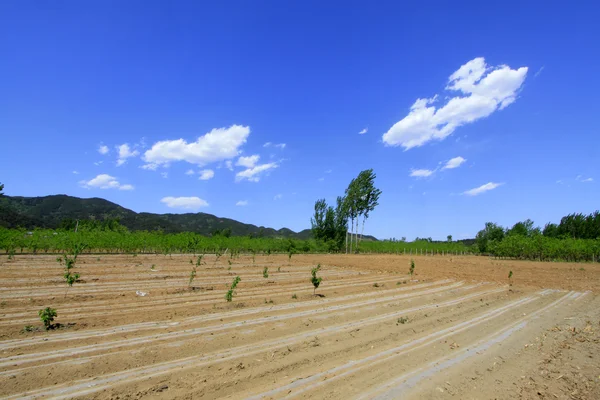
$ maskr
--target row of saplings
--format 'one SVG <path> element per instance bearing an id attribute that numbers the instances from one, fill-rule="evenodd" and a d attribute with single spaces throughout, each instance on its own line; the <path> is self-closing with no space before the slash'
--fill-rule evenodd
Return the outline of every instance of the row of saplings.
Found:
<path id="1" fill-rule="evenodd" d="M 57 262 L 62 265 L 64 262 L 65 270 L 63 276 L 68 286 L 67 291 L 81 276 L 77 273 L 73 273 L 72 270 L 75 266 L 78 256 L 85 248 L 85 244 L 78 244 L 73 247 L 71 254 L 64 254 L 63 257 L 58 257 Z M 47 331 L 56 327 L 53 323 L 57 315 L 57 310 L 46 306 L 46 309 L 39 310 L 38 314 Z M 236 276 L 225 295 L 226 302 L 231 302 L 236 293 L 235 290 L 241 281 L 240 277 Z M 321 267 L 319 263 L 316 268 L 311 269 L 311 282 L 314 287 L 314 294 L 322 281 L 322 277 L 316 276 Z M 190 286 L 196 275 L 196 268 L 193 268 L 189 281 Z M 268 269 L 266 266 L 263 271 L 263 277 L 268 278 Z M 202 256 L 198 257 L 197 266 L 201 264 Z M 32 327 L 28 326 L 24 329 L 28 331 L 32 330 Z M 67 292 L 64 293 L 66 298 Z"/>

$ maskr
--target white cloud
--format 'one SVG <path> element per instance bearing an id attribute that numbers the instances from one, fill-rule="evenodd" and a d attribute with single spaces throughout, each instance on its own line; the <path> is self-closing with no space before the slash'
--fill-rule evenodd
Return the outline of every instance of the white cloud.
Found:
<path id="1" fill-rule="evenodd" d="M 488 183 L 483 185 L 479 187 L 468 190 L 462 193 L 469 196 L 475 196 L 494 189 L 502 185 L 504 183 L 498 183 L 490 182 Z"/>
<path id="2" fill-rule="evenodd" d="M 277 168 L 279 164 L 275 163 L 270 163 L 266 164 L 257 165 L 251 168 L 246 169 L 237 173 L 236 176 L 236 183 L 245 179 L 251 182 L 258 182 L 260 179 L 260 175 L 266 171 Z"/>
<path id="3" fill-rule="evenodd" d="M 194 175 L 194 173 L 195 173 L 193 169 L 189 169 L 184 173 L 189 176 Z"/>
<path id="4" fill-rule="evenodd" d="M 175 197 L 169 196 L 161 199 L 161 202 L 165 204 L 168 208 L 177 208 L 189 210 L 196 210 L 202 207 L 207 207 L 210 205 L 206 201 L 198 197 Z"/>
<path id="5" fill-rule="evenodd" d="M 126 162 L 128 158 L 135 157 L 139 155 L 139 151 L 138 150 L 134 150 L 132 151 L 129 145 L 130 144 L 125 143 L 116 147 L 118 151 L 118 155 L 117 166 L 121 166 L 122 165 Z"/>
<path id="6" fill-rule="evenodd" d="M 366 128 L 362 129 L 359 133 L 361 135 L 366 134 L 368 132 L 368 128 Z"/>
<path id="7" fill-rule="evenodd" d="M 109 153 L 109 149 L 108 146 L 104 145 L 100 145 L 98 149 L 98 152 L 103 155 L 105 155 Z"/>
<path id="8" fill-rule="evenodd" d="M 281 149 L 283 150 L 286 146 L 286 144 L 284 143 L 275 144 L 271 142 L 267 142 L 262 146 L 266 148 L 273 146 L 271 147 L 276 147 Z"/>
<path id="9" fill-rule="evenodd" d="M 79 173 L 78 171 L 74 170 L 71 172 L 76 175 L 80 174 Z"/>
<path id="10" fill-rule="evenodd" d="M 123 185 L 114 177 L 107 174 L 101 174 L 88 181 L 83 180 L 79 182 L 82 187 L 89 189 L 93 188 L 104 189 L 134 190 L 134 187 L 128 183 Z"/>
<path id="11" fill-rule="evenodd" d="M 231 171 L 233 171 L 232 161 L 231 160 L 227 160 L 226 162 L 225 160 L 225 167 Z"/>
<path id="12" fill-rule="evenodd" d="M 278 200 L 282 199 L 283 195 L 282 197 L 282 194 L 278 194 L 274 196 L 274 200 Z"/>
<path id="13" fill-rule="evenodd" d="M 436 109 L 432 104 L 438 101 L 437 95 L 430 99 L 419 98 L 412 106 L 408 115 L 391 127 L 382 137 L 384 143 L 389 146 L 402 146 L 405 150 L 423 145 L 431 140 L 442 140 L 453 133 L 456 128 L 488 116 L 494 112 L 502 109 L 514 102 L 527 74 L 528 68 L 522 67 L 514 70 L 505 65 L 490 67 L 485 63 L 485 59 L 480 57 L 466 63 L 450 76 L 446 89 L 464 94 L 449 99 L 446 104 Z"/>
<path id="14" fill-rule="evenodd" d="M 589 177 L 590 178 L 583 178 L 582 175 L 578 175 L 576 178 L 577 181 L 582 182 L 593 182 L 593 178 Z"/>
<path id="15" fill-rule="evenodd" d="M 330 169 L 328 170 L 326 170 L 325 173 L 328 174 L 332 173 L 332 170 Z"/>
<path id="16" fill-rule="evenodd" d="M 146 162 L 159 164 L 163 164 L 175 161 L 184 161 L 202 166 L 214 162 L 221 161 L 235 157 L 240 153 L 240 148 L 246 141 L 250 133 L 249 126 L 233 125 L 228 128 L 222 128 L 214 129 L 199 138 L 194 142 L 189 143 L 183 139 L 159 141 L 153 145 L 150 149 L 145 152 L 143 157 Z"/>
<path id="17" fill-rule="evenodd" d="M 442 168 L 442 170 L 448 169 L 452 169 L 457 168 L 465 162 L 467 160 L 460 156 L 459 156 L 449 160 Z"/>
<path id="18" fill-rule="evenodd" d="M 98 166 L 102 164 L 104 162 L 102 161 L 97 161 L 99 162 L 94 162 L 94 165 Z"/>
<path id="19" fill-rule="evenodd" d="M 323 177 L 322 177 L 317 180 L 321 182 L 325 180 L 325 178 Z"/>
<path id="20" fill-rule="evenodd" d="M 199 171 L 199 179 L 202 180 L 209 180 L 213 178 L 215 174 L 213 170 L 209 169 L 204 169 L 206 170 Z"/>
<path id="21" fill-rule="evenodd" d="M 421 169 L 411 169 L 410 177 L 415 177 L 420 178 L 429 177 L 434 174 L 435 170 Z"/>
<path id="22" fill-rule="evenodd" d="M 161 176 L 166 179 L 168 178 L 168 172 L 161 172 Z"/>
<path id="23" fill-rule="evenodd" d="M 148 170 L 156 171 L 157 167 L 158 169 L 158 164 L 150 163 L 146 164 L 143 165 L 139 167 L 146 170 Z"/>
<path id="24" fill-rule="evenodd" d="M 251 168 L 255 166 L 258 161 L 259 161 L 260 157 L 259 155 L 253 155 L 251 156 L 244 156 L 240 157 L 236 163 L 236 166 L 240 166 L 248 168 Z"/>
<path id="25" fill-rule="evenodd" d="M 241 200 L 235 203 L 236 206 L 244 206 L 248 205 L 248 201 L 246 200 Z"/>

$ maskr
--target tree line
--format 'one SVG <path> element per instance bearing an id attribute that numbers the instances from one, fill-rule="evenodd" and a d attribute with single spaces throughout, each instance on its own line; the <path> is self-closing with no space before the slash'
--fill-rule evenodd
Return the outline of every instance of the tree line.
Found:
<path id="1" fill-rule="evenodd" d="M 481 253 L 486 253 L 501 257 L 536 260 L 597 261 L 600 255 L 600 212 L 596 211 L 588 215 L 575 213 L 563 217 L 558 224 L 548 222 L 543 229 L 536 226 L 533 221 L 529 219 L 518 222 L 509 228 L 505 228 L 495 223 L 488 222 L 482 230 L 477 233 L 476 240 L 477 250 Z"/>

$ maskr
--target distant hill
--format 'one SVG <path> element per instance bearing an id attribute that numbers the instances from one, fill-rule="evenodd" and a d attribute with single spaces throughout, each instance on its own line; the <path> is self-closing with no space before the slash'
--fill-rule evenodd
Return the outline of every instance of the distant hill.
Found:
<path id="1" fill-rule="evenodd" d="M 309 228 L 296 233 L 288 228 L 276 229 L 248 224 L 227 218 L 222 218 L 205 213 L 166 214 L 138 213 L 101 198 L 92 198 L 86 199 L 64 195 L 53 195 L 40 197 L 0 196 L 0 226 L 10 228 L 23 227 L 31 230 L 36 227 L 54 229 L 58 228 L 64 219 L 119 219 L 121 224 L 132 231 L 145 230 L 161 230 L 168 233 L 187 232 L 193 232 L 208 236 L 216 230 L 231 229 L 232 236 L 259 235 L 266 237 L 278 237 L 300 239 L 308 239 L 312 236 Z M 377 240 L 375 237 L 364 235 L 365 240 Z"/>

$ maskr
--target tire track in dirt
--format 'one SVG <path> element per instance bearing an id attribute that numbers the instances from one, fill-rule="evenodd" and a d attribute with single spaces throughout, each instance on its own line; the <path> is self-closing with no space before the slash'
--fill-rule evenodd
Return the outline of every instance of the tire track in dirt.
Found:
<path id="1" fill-rule="evenodd" d="M 329 314 L 349 309 L 354 309 L 389 302 L 413 298 L 445 292 L 461 287 L 463 283 L 459 282 L 446 286 L 409 293 L 357 302 L 301 311 L 249 320 L 225 323 L 214 326 L 195 328 L 165 333 L 153 334 L 134 338 L 117 340 L 101 344 L 82 346 L 71 346 L 67 348 L 50 352 L 34 353 L 5 357 L 0 363 L 0 368 L 11 366 L 19 366 L 28 363 L 54 359 L 62 357 L 71 357 L 87 353 L 148 344 L 172 339 L 179 341 L 185 338 L 232 329 L 276 322 L 320 314 Z M 11 371 L 3 371 L 0 375 L 6 374 Z M 465 289 L 476 287 L 479 285 L 473 285 Z M 270 310 L 263 310 L 269 313 Z"/>
<path id="2" fill-rule="evenodd" d="M 400 376 L 370 392 L 366 393 L 359 397 L 359 400 L 371 399 L 390 400 L 401 398 L 411 388 L 417 385 L 419 382 L 444 370 L 450 368 L 467 359 L 481 354 L 494 345 L 500 343 L 523 328 L 534 319 L 567 301 L 580 299 L 585 293 L 572 291 L 551 303 L 487 336 L 461 351 L 451 357 L 443 357 L 429 363 L 423 367 Z"/>
<path id="3" fill-rule="evenodd" d="M 326 304 L 349 301 L 369 297 L 374 297 L 381 296 L 383 292 L 371 292 L 347 295 L 333 298 L 317 299 L 292 303 L 287 303 L 266 307 L 263 306 L 230 311 L 217 314 L 212 314 L 187 318 L 175 322 L 171 321 L 151 322 L 123 325 L 99 330 L 89 330 L 84 332 L 55 334 L 49 337 L 8 340 L 0 342 L 0 350 L 6 350 L 15 347 L 20 347 L 39 344 L 40 343 L 51 343 L 64 340 L 74 340 L 92 337 L 105 336 L 146 329 L 160 329 L 187 325 L 200 322 L 205 322 L 255 314 L 265 312 L 274 312 Z M 452 280 L 442 280 L 434 282 L 425 283 L 393 289 L 390 289 L 385 292 L 386 295 L 399 292 L 414 291 L 433 286 L 441 285 L 453 282 Z"/>
<path id="4" fill-rule="evenodd" d="M 255 400 L 272 397 L 284 393 L 289 393 L 282 398 L 293 398 L 326 385 L 330 384 L 334 381 L 357 373 L 364 368 L 372 368 L 383 363 L 389 362 L 395 358 L 403 356 L 411 352 L 433 344 L 449 336 L 475 327 L 491 320 L 519 306 L 531 303 L 546 295 L 549 291 L 541 291 L 535 294 L 509 303 L 463 322 L 458 323 L 449 327 L 405 343 L 401 345 L 358 360 L 353 360 L 325 371 L 314 374 L 307 378 L 293 378 L 291 383 L 263 393 L 245 398 L 249 400 Z"/>
<path id="5" fill-rule="evenodd" d="M 115 311 L 122 313 L 127 313 L 149 311 L 165 310 L 179 307 L 192 302 L 196 305 L 213 304 L 215 300 L 222 300 L 224 293 L 214 294 L 209 294 L 203 293 L 202 298 L 198 299 L 198 294 L 190 293 L 189 297 L 179 298 L 170 298 L 167 296 L 154 300 L 144 300 L 140 302 L 128 302 L 117 305 L 103 306 L 90 305 L 86 307 L 73 308 L 69 308 L 68 305 L 61 305 L 69 310 L 60 314 L 67 318 L 72 315 L 77 315 L 83 313 L 88 317 L 100 316 L 105 314 L 106 310 Z M 273 289 L 263 286 L 246 289 L 242 288 L 236 297 L 240 301 L 265 298 L 265 289 L 270 289 L 268 297 L 275 297 L 284 295 L 288 295 L 292 292 L 302 293 L 312 291 L 307 284 L 299 286 L 279 286 Z M 32 308 L 29 313 L 23 312 L 19 313 L 7 314 L 0 316 L 0 326 L 20 325 L 32 322 L 37 322 L 37 318 L 21 318 L 28 317 L 37 310 Z M 342 282 L 321 287 L 321 292 L 329 293 L 332 290 L 338 290 L 342 288 L 354 287 L 372 284 L 372 279 L 368 278 L 362 278 L 357 281 L 353 280 L 346 283 Z M 406 280 L 408 276 L 401 276 L 383 280 L 377 280 L 381 283 L 388 283 L 400 280 Z M 90 312 L 90 309 L 95 311 Z"/>
<path id="6" fill-rule="evenodd" d="M 37 389 L 29 392 L 12 395 L 6 398 L 14 398 L 33 399 L 48 396 L 55 398 L 69 398 L 79 396 L 84 396 L 119 385 L 130 383 L 169 373 L 175 371 L 229 361 L 267 351 L 271 351 L 295 344 L 316 335 L 322 337 L 350 331 L 354 329 L 373 325 L 408 313 L 454 306 L 474 298 L 504 292 L 505 288 L 495 288 L 469 294 L 464 296 L 438 303 L 431 303 L 362 319 L 355 321 L 333 325 L 328 327 L 299 333 L 291 336 L 230 348 L 223 352 L 210 353 L 156 364 L 146 367 L 134 368 L 89 379 L 85 379 L 69 384 Z"/>

